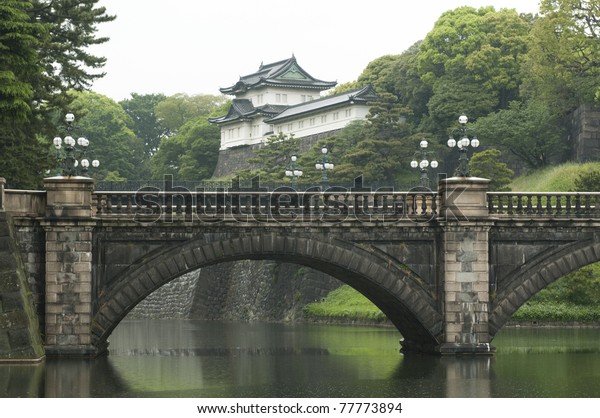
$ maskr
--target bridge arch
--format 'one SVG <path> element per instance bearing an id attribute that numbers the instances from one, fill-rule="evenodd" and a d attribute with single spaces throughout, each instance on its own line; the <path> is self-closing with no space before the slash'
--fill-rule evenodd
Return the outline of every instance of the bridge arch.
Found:
<path id="1" fill-rule="evenodd" d="M 167 249 L 145 256 L 119 275 L 101 295 L 92 320 L 92 344 L 97 347 L 104 346 L 111 332 L 133 307 L 161 286 L 189 271 L 220 263 L 245 259 L 256 260 L 268 259 L 304 265 L 328 274 L 353 287 L 372 301 L 390 320 L 404 337 L 403 344 L 404 348 L 431 351 L 443 340 L 443 323 L 436 296 L 426 289 L 419 277 L 407 267 L 376 249 L 325 235 L 317 238 L 277 232 L 248 235 L 222 235 L 211 238 L 201 237 Z"/>
<path id="2" fill-rule="evenodd" d="M 522 265 L 508 285 L 492 299 L 489 320 L 489 331 L 492 338 L 510 319 L 512 315 L 534 295 L 558 279 L 587 265 L 600 261 L 600 243 L 591 240 L 581 241 L 560 248 L 550 256 L 546 254 L 538 258 L 534 258 Z"/>

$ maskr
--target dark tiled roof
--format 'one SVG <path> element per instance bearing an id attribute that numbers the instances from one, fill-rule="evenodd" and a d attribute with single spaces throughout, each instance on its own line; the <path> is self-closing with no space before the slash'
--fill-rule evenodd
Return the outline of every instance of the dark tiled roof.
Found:
<path id="1" fill-rule="evenodd" d="M 336 95 L 330 96 L 315 100 L 292 106 L 265 121 L 269 123 L 276 122 L 280 122 L 283 120 L 305 114 L 316 112 L 326 108 L 340 105 L 345 103 L 356 102 L 365 104 L 370 101 L 377 99 L 377 95 L 374 89 L 370 85 L 365 87 Z"/>
<path id="2" fill-rule="evenodd" d="M 289 106 L 271 105 L 269 104 L 261 106 L 255 107 L 249 99 L 234 99 L 226 115 L 216 118 L 208 118 L 211 123 L 220 124 L 246 118 L 256 115 L 262 115 L 267 117 L 271 117 L 285 110 Z"/>
<path id="3" fill-rule="evenodd" d="M 257 72 L 240 77 L 239 81 L 230 87 L 221 88 L 220 91 L 224 94 L 234 94 L 243 92 L 259 86 L 269 85 L 274 86 L 312 88 L 322 90 L 328 89 L 335 86 L 338 82 L 330 82 L 316 79 L 309 74 L 299 66 L 294 56 L 288 59 L 260 66 Z"/>

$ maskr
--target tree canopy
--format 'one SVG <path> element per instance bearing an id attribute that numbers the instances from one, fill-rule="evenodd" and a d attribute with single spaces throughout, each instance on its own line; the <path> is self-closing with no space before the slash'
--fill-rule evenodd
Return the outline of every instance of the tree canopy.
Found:
<path id="1" fill-rule="evenodd" d="M 367 64 L 356 80 L 337 86 L 333 94 L 371 84 L 381 98 L 371 104 L 368 118 L 316 143 L 313 148 L 298 153 L 298 162 L 306 167 L 302 180 L 317 182 L 321 173 L 312 168 L 323 144 L 327 146 L 336 168 L 329 174 L 332 181 L 348 182 L 361 175 L 369 182 L 418 183 L 418 174 L 408 166 L 421 139 L 427 139 L 442 170 L 449 172 L 455 155 L 445 145 L 448 131 L 461 113 L 467 114 L 480 139 L 484 150 L 491 147 L 501 152 L 496 157 L 514 168 L 539 168 L 570 157 L 566 133 L 570 112 L 581 104 L 600 100 L 599 0 L 541 0 L 539 16 L 521 15 L 510 9 L 460 7 L 442 14 L 426 37 L 404 51 L 380 57 Z M 211 177 L 219 152 L 219 129 L 206 118 L 224 113 L 229 100 L 224 96 L 176 94 L 172 95 L 131 93 L 131 97 L 118 103 L 89 91 L 95 79 L 102 77 L 105 58 L 93 55 L 89 47 L 109 41 L 97 35 L 98 25 L 115 19 L 95 0 L 4 0 L 0 6 L 0 153 L 0 173 L 14 187 L 35 187 L 52 166 L 50 138 L 58 134 L 66 111 L 75 112 L 78 128 L 85 131 L 102 164 L 96 175 L 101 179 L 141 179 L 171 174 L 184 181 Z M 284 181 L 285 163 L 273 154 L 280 151 L 287 156 L 296 140 L 273 142 L 268 155 L 259 155 L 261 176 L 273 181 Z"/>

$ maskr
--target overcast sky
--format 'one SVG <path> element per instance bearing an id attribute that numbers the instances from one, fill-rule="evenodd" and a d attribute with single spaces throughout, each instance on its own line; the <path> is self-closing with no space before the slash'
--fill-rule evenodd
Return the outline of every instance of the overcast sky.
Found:
<path id="1" fill-rule="evenodd" d="M 130 93 L 197 94 L 220 94 L 219 88 L 232 85 L 242 76 L 256 71 L 262 62 L 267 63 L 289 58 L 294 54 L 301 66 L 315 78 L 343 83 L 355 80 L 371 61 L 384 55 L 401 53 L 426 35 L 443 12 L 464 5 L 478 7 L 492 5 L 497 9 L 512 8 L 524 13 L 538 13 L 540 0 L 373 0 L 367 1 L 345 0 L 298 0 L 294 1 L 238 0 L 100 0 L 98 4 L 107 7 L 107 13 L 118 16 L 115 21 L 99 25 L 99 36 L 109 36 L 111 41 L 92 50 L 94 54 L 107 57 L 106 77 L 95 82 L 93 90 L 118 101 L 130 97 Z"/>

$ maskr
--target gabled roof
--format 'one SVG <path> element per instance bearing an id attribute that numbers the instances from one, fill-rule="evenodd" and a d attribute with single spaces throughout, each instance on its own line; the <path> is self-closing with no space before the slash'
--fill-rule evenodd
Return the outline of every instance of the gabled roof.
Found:
<path id="1" fill-rule="evenodd" d="M 287 119 L 291 119 L 311 113 L 320 111 L 324 109 L 345 104 L 365 104 L 378 98 L 377 94 L 371 85 L 362 88 L 331 96 L 303 103 L 289 107 L 276 115 L 265 120 L 266 123 L 280 123 Z"/>
<path id="2" fill-rule="evenodd" d="M 294 55 L 289 59 L 284 60 L 264 65 L 265 64 L 261 64 L 257 72 L 240 77 L 239 81 L 230 87 L 220 88 L 220 90 L 223 94 L 234 95 L 259 87 L 266 86 L 278 86 L 292 88 L 306 88 L 315 89 L 320 91 L 334 87 L 338 82 L 330 82 L 316 79 L 309 74 L 299 66 Z"/>
<path id="3" fill-rule="evenodd" d="M 267 104 L 263 106 L 255 107 L 249 99 L 233 99 L 227 114 L 221 117 L 207 119 L 212 123 L 221 124 L 238 120 L 250 118 L 259 115 L 269 117 L 276 115 L 286 109 L 288 106 L 280 106 Z"/>

